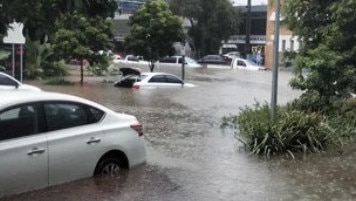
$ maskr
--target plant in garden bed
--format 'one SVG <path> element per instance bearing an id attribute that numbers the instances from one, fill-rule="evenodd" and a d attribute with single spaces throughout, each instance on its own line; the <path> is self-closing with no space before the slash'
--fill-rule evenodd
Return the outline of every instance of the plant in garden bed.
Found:
<path id="1" fill-rule="evenodd" d="M 328 144 L 333 142 L 333 130 L 325 123 L 326 119 L 323 115 L 316 113 L 307 113 L 293 109 L 289 107 L 278 107 L 278 118 L 273 122 L 270 117 L 270 108 L 267 103 L 263 104 L 256 103 L 253 107 L 247 107 L 241 108 L 241 111 L 239 115 L 232 115 L 228 117 L 224 117 L 222 125 L 223 128 L 230 127 L 234 129 L 236 138 L 245 145 L 246 148 L 253 154 L 260 155 L 264 155 L 268 158 L 272 155 L 286 153 L 294 158 L 294 152 L 300 152 L 306 153 L 309 152 L 318 152 L 323 151 Z"/>

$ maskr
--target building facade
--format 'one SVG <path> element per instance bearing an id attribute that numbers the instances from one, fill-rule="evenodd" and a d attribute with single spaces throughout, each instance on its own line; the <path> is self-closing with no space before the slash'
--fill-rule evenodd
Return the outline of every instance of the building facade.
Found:
<path id="1" fill-rule="evenodd" d="M 145 0 L 117 0 L 118 6 L 118 12 L 121 14 L 131 14 L 137 10 L 141 7 Z"/>
<path id="2" fill-rule="evenodd" d="M 251 7 L 251 15 L 250 42 L 252 53 L 253 53 L 259 50 L 264 54 L 264 48 L 266 44 L 266 33 L 267 11 L 267 5 L 256 5 Z M 230 51 L 234 49 L 239 52 L 243 54 L 246 49 L 245 47 L 246 41 L 246 36 L 247 32 L 246 30 L 247 6 L 238 6 L 236 7 L 242 11 L 242 22 L 240 26 L 237 34 L 230 37 L 230 38 L 227 42 L 223 44 L 223 50 L 219 53 L 224 53 Z"/>
<path id="3" fill-rule="evenodd" d="M 284 58 L 283 57 L 283 52 L 288 51 L 293 51 L 298 52 L 300 48 L 301 44 L 301 42 L 298 38 L 298 37 L 293 35 L 293 33 L 282 23 L 280 24 L 279 35 L 279 46 L 278 50 L 279 56 L 279 63 L 278 65 L 282 67 L 287 67 L 287 66 L 289 62 Z M 275 0 L 269 0 L 268 2 L 267 15 L 267 22 L 266 35 L 265 58 L 265 66 L 268 68 L 272 68 L 273 64 L 274 44 L 273 46 L 274 41 L 275 19 L 275 9 L 274 4 Z M 283 20 L 283 16 L 281 16 L 280 18 L 281 22 Z M 281 5 L 283 5 L 284 0 L 281 0 Z"/>

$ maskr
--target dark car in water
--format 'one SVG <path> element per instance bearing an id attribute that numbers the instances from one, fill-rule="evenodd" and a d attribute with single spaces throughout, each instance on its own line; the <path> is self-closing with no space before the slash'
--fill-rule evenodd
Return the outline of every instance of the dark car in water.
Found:
<path id="1" fill-rule="evenodd" d="M 137 68 L 124 67 L 119 69 L 121 76 L 121 78 L 113 84 L 117 87 L 131 88 L 135 82 L 140 81 L 141 77 L 141 70 Z"/>
<path id="2" fill-rule="evenodd" d="M 225 57 L 221 55 L 207 55 L 203 57 L 198 60 L 198 63 L 203 64 L 216 64 L 225 65 L 229 65 L 230 63 L 229 59 L 228 59 Z"/>

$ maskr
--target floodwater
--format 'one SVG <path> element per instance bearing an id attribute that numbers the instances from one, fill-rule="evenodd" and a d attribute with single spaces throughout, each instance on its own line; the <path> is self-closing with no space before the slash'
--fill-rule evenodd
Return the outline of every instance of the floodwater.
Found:
<path id="1" fill-rule="evenodd" d="M 335 201 L 356 200 L 356 149 L 352 147 L 342 154 L 338 152 L 308 155 L 300 159 L 293 161 L 284 157 L 274 158 L 268 161 L 248 154 L 240 147 L 230 130 L 223 131 L 219 129 L 222 117 L 231 114 L 237 114 L 240 107 L 258 102 L 270 101 L 272 71 L 255 72 L 239 70 L 217 69 L 187 70 L 186 81 L 196 84 L 196 88 L 176 89 L 142 89 L 136 90 L 115 88 L 112 83 L 102 82 L 115 79 L 111 77 L 86 77 L 84 86 L 53 86 L 45 85 L 38 81 L 30 83 L 37 85 L 46 90 L 63 92 L 81 96 L 98 102 L 118 111 L 135 115 L 145 126 L 145 139 L 147 147 L 148 159 L 147 164 L 129 170 L 118 179 L 106 178 L 91 178 L 52 187 L 1 199 L 1 201 L 22 201 L 26 200 L 47 201 L 178 201 L 263 201 L 271 200 L 316 201 L 330 200 Z M 290 73 L 281 71 L 279 75 L 278 103 L 285 103 L 298 96 L 299 92 L 291 90 L 287 83 L 291 77 Z M 71 79 L 79 80 L 79 76 Z"/>

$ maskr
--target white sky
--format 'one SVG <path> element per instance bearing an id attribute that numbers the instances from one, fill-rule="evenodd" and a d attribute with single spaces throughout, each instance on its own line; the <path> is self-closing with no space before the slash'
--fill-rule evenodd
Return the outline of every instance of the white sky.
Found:
<path id="1" fill-rule="evenodd" d="M 267 0 L 252 0 L 251 3 L 252 1 L 252 5 L 260 5 L 262 4 L 267 5 Z M 233 1 L 233 5 L 247 5 L 247 0 L 231 0 Z"/>

